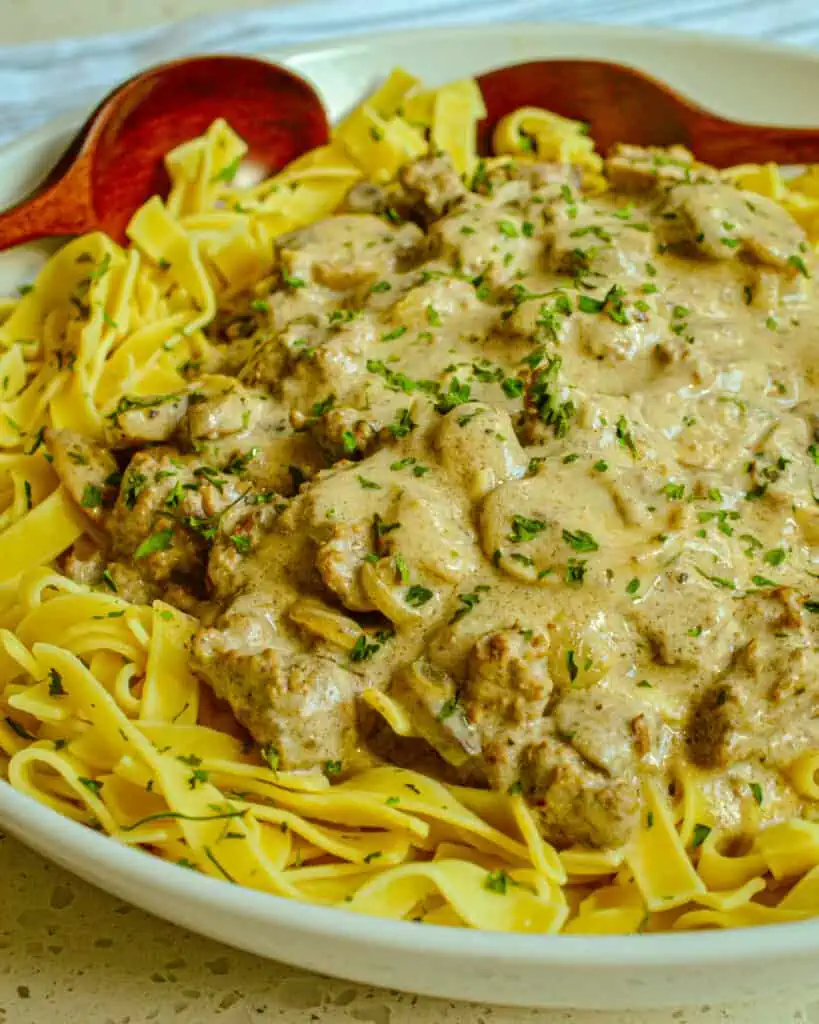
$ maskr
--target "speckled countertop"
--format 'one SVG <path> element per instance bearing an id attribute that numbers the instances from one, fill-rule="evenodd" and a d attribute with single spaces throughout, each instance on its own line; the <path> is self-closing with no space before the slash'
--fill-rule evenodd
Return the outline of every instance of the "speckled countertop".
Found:
<path id="1" fill-rule="evenodd" d="M 273 1024 L 819 1024 L 819 971 L 816 993 L 795 995 L 793 1002 L 666 1012 L 608 1014 L 510 1010 L 437 1001 L 335 981 L 256 958 L 192 934 L 128 906 L 64 872 L 0 833 L 0 1024 L 252 1024 L 257 1021 Z M 0 0 L 0 43 L 12 43 L 75 34 L 123 30 L 199 13 L 256 4 L 253 0 Z"/>

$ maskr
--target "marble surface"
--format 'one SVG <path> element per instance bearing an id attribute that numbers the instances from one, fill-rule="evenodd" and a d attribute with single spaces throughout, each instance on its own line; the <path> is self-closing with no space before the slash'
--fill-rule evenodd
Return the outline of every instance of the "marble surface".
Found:
<path id="1" fill-rule="evenodd" d="M 729 1008 L 710 1007 L 643 1014 L 607 1014 L 513 1010 L 453 1003 L 378 990 L 320 977 L 241 953 L 161 921 L 124 904 L 64 872 L 0 833 L 0 1024 L 251 1024 L 258 1021 L 273 1024 L 819 1024 L 819 1004 L 803 993 L 792 1000 Z M 9 43 L 87 33 L 119 31 L 195 14 L 255 5 L 254 0 L 73 0 L 0 0 L 0 42 Z M 819 998 L 819 973 L 813 999 Z"/>
<path id="2" fill-rule="evenodd" d="M 231 9 L 271 6 L 299 0 L 0 0 L 0 44 L 10 44 L 80 35 L 132 30 L 188 17 Z M 371 0 L 375 9 L 380 0 Z M 338 0 L 339 5 L 343 6 L 344 0 Z"/>

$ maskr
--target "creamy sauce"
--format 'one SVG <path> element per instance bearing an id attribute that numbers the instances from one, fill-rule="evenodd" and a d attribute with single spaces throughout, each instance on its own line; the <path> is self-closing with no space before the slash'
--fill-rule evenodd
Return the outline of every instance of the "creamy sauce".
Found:
<path id="1" fill-rule="evenodd" d="M 203 616 L 193 665 L 285 768 L 323 764 L 344 772 L 367 756 L 395 758 L 450 778 L 522 792 L 538 810 L 544 834 L 559 844 L 618 845 L 635 827 L 641 775 L 695 765 L 717 803 L 724 827 L 738 833 L 751 821 L 803 812 L 785 771 L 796 755 L 819 746 L 816 549 L 819 532 L 819 429 L 816 266 L 800 230 L 778 206 L 670 158 L 628 150 L 609 161 L 611 192 L 582 196 L 568 168 L 498 168 L 467 193 L 440 159 L 415 165 L 385 215 L 345 212 L 280 241 L 280 274 L 267 295 L 246 298 L 213 330 L 224 351 L 223 376 L 192 386 L 191 394 L 122 413 L 110 441 L 134 455 L 107 523 L 109 575 L 131 596 L 161 593 Z M 417 739 L 398 741 L 360 697 L 368 687 L 389 693 L 408 711 Z M 374 193 L 366 201 L 376 211 L 388 201 Z M 418 222 L 398 223 L 393 207 Z"/>

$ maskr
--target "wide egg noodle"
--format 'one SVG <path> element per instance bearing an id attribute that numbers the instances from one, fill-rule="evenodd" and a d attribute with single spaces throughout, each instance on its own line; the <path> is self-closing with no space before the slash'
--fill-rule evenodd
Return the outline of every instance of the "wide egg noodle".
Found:
<path id="1" fill-rule="evenodd" d="M 0 534 L 0 583 L 13 579 L 21 573 L 40 564 L 50 562 L 75 542 L 86 531 L 86 523 L 64 488 L 60 486 L 42 502 Z"/>
<path id="2" fill-rule="evenodd" d="M 197 626 L 196 620 L 162 601 L 155 601 L 153 608 L 150 646 L 145 671 L 140 717 L 150 721 L 195 724 L 198 718 L 199 700 L 199 685 L 189 668 L 187 650 Z"/>
<path id="3" fill-rule="evenodd" d="M 656 780 L 650 779 L 644 782 L 644 803 L 639 827 L 627 853 L 626 860 L 647 907 L 652 911 L 659 911 L 683 905 L 705 891 L 705 886 L 692 865 L 675 825 L 669 803 Z"/>
<path id="4" fill-rule="evenodd" d="M 345 905 L 348 909 L 377 916 L 406 917 L 432 894 L 440 893 L 458 916 L 470 926 L 492 930 L 542 933 L 559 931 L 567 915 L 567 908 L 559 888 L 554 889 L 552 899 L 545 899 L 517 877 L 513 868 L 499 885 L 491 881 L 491 877 L 484 869 L 469 861 L 443 860 L 403 865 L 382 874 L 360 887 Z"/>

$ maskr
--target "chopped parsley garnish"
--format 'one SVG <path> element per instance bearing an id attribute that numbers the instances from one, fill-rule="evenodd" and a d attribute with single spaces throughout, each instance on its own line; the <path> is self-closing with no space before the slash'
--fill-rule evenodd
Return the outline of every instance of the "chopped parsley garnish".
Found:
<path id="1" fill-rule="evenodd" d="M 30 455 L 34 455 L 44 443 L 45 426 L 39 428 L 34 437 L 33 443 L 29 449 L 25 451 L 25 454 Z"/>
<path id="2" fill-rule="evenodd" d="M 196 767 L 188 778 L 187 782 L 189 790 L 195 790 L 197 786 L 206 783 L 209 779 L 209 772 L 203 769 Z"/>
<path id="3" fill-rule="evenodd" d="M 757 804 L 757 805 L 761 806 L 763 802 L 763 791 L 761 786 L 758 782 L 753 782 L 748 785 Z"/>
<path id="4" fill-rule="evenodd" d="M 376 513 L 373 518 L 373 528 L 376 539 L 378 539 L 395 530 L 401 526 L 400 522 L 385 523 L 380 515 Z"/>
<path id="5" fill-rule="evenodd" d="M 621 415 L 618 419 L 616 425 L 616 436 L 619 444 L 630 451 L 633 456 L 637 457 L 637 448 L 627 420 L 625 416 Z"/>
<path id="6" fill-rule="evenodd" d="M 571 531 L 563 529 L 562 534 L 563 540 L 570 545 L 573 550 L 579 552 L 591 552 L 599 550 L 599 546 L 591 534 L 583 530 Z"/>
<path id="7" fill-rule="evenodd" d="M 459 703 L 457 697 L 452 697 L 443 702 L 437 716 L 438 721 L 443 722 L 455 714 L 459 707 Z"/>
<path id="8" fill-rule="evenodd" d="M 704 578 L 716 586 L 727 589 L 734 590 L 736 589 L 736 584 L 734 580 L 714 575 L 710 575 L 695 565 L 696 571 Z"/>
<path id="9" fill-rule="evenodd" d="M 322 416 L 332 408 L 335 402 L 335 394 L 330 394 L 325 398 L 313 404 L 310 410 L 310 419 L 315 420 Z"/>
<path id="10" fill-rule="evenodd" d="M 87 484 L 84 489 L 81 501 L 82 508 L 99 508 L 102 504 L 102 492 L 99 487 L 91 484 Z"/>
<path id="11" fill-rule="evenodd" d="M 12 718 L 7 715 L 4 720 L 14 733 L 22 739 L 29 740 L 36 740 L 37 737 L 28 732 L 25 728 Z"/>
<path id="12" fill-rule="evenodd" d="M 706 825 L 700 824 L 696 824 L 693 830 L 692 849 L 698 849 L 708 838 L 712 831 L 712 828 Z"/>
<path id="13" fill-rule="evenodd" d="M 806 278 L 810 278 L 810 273 L 803 257 L 797 254 L 793 254 L 787 260 L 788 264 L 796 269 L 800 274 Z"/>
<path id="14" fill-rule="evenodd" d="M 685 484 L 672 481 L 669 481 L 665 486 L 663 490 L 664 495 L 670 500 L 683 500 L 685 493 Z"/>
<path id="15" fill-rule="evenodd" d="M 565 574 L 565 582 L 572 584 L 576 584 L 580 585 L 584 582 L 587 564 L 585 560 L 569 559 Z"/>
<path id="16" fill-rule="evenodd" d="M 170 508 L 174 508 L 179 506 L 185 496 L 185 489 L 180 481 L 176 481 L 173 487 L 168 494 L 165 500 L 166 507 Z M 132 507 L 128 505 L 128 499 L 126 496 L 125 501 L 127 507 Z"/>
<path id="17" fill-rule="evenodd" d="M 442 414 L 446 414 L 458 405 L 466 403 L 470 400 L 471 388 L 469 384 L 462 384 L 456 376 L 450 380 L 447 392 L 440 394 L 438 400 L 435 405 L 435 410 Z"/>
<path id="18" fill-rule="evenodd" d="M 578 310 L 587 313 L 597 313 L 601 311 L 605 305 L 604 300 L 598 300 L 586 295 L 580 295 L 577 302 Z"/>
<path id="19" fill-rule="evenodd" d="M 419 390 L 429 393 L 437 392 L 438 387 L 436 383 L 432 381 L 412 379 L 400 371 L 391 370 L 382 360 L 367 360 L 366 367 L 368 372 L 377 374 L 383 378 L 386 384 L 390 389 L 410 393 Z"/>
<path id="20" fill-rule="evenodd" d="M 524 387 L 524 383 L 519 377 L 506 377 L 501 383 L 501 387 L 508 398 L 517 398 L 523 393 Z"/>
<path id="21" fill-rule="evenodd" d="M 168 528 L 158 531 L 147 538 L 139 545 L 134 553 L 134 558 L 138 560 L 147 557 L 152 554 L 166 550 L 170 547 L 173 536 L 173 529 Z"/>
<path id="22" fill-rule="evenodd" d="M 630 595 L 636 594 L 640 587 L 640 580 L 637 578 L 632 578 L 626 586 L 626 592 Z"/>
<path id="23" fill-rule="evenodd" d="M 242 155 L 238 156 L 212 177 L 212 182 L 224 182 L 230 184 L 234 179 L 241 163 Z"/>
<path id="24" fill-rule="evenodd" d="M 260 752 L 262 757 L 273 771 L 278 771 L 280 763 L 280 754 L 278 748 L 272 744 L 267 744 L 261 747 Z"/>
<path id="25" fill-rule="evenodd" d="M 488 872 L 484 884 L 484 888 L 492 892 L 503 895 L 506 894 L 510 880 L 509 876 L 504 869 L 499 869 Z"/>
<path id="26" fill-rule="evenodd" d="M 412 419 L 410 411 L 407 407 L 398 411 L 398 419 L 393 423 L 388 425 L 388 429 L 394 438 L 401 439 L 407 436 L 416 427 L 416 423 Z"/>
<path id="27" fill-rule="evenodd" d="M 260 449 L 257 447 L 253 447 L 243 453 L 235 454 L 224 468 L 223 472 L 227 474 L 238 475 L 245 471 L 252 460 L 258 456 Z"/>
<path id="28" fill-rule="evenodd" d="M 370 490 L 382 489 L 381 485 L 373 481 L 358 474 L 356 478 L 363 489 Z"/>
<path id="29" fill-rule="evenodd" d="M 449 621 L 449 625 L 457 622 L 476 607 L 480 602 L 481 598 L 481 594 L 487 592 L 490 588 L 486 585 L 478 585 L 473 592 L 468 593 L 458 594 L 458 599 L 462 604 L 455 612 Z"/>
<path id="30" fill-rule="evenodd" d="M 568 431 L 569 423 L 576 412 L 575 404 L 569 399 L 561 401 L 559 377 L 562 361 L 559 355 L 549 359 L 545 367 L 538 369 L 532 381 L 529 398 L 540 420 L 546 425 L 552 427 L 556 438 L 563 438 Z"/>
<path id="31" fill-rule="evenodd" d="M 417 608 L 422 606 L 432 599 L 434 595 L 432 590 L 417 584 L 410 587 L 405 594 L 405 602 L 411 606 Z"/>
<path id="32" fill-rule="evenodd" d="M 547 525 L 546 521 L 514 514 L 512 521 L 512 532 L 508 535 L 508 539 L 514 543 L 520 543 L 532 540 L 533 538 L 546 529 Z"/>
<path id="33" fill-rule="evenodd" d="M 48 691 L 50 696 L 55 697 L 65 696 L 67 692 L 62 684 L 62 675 L 54 668 L 48 669 Z"/>

